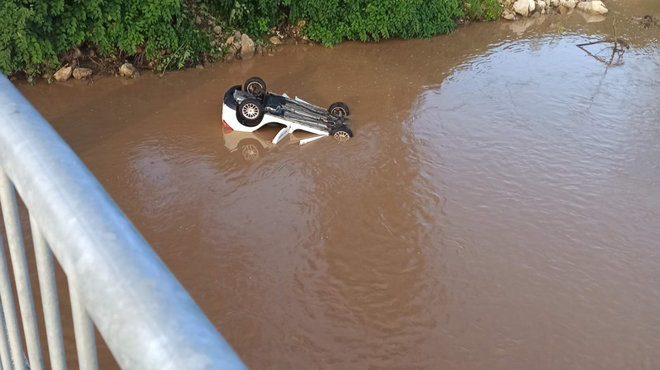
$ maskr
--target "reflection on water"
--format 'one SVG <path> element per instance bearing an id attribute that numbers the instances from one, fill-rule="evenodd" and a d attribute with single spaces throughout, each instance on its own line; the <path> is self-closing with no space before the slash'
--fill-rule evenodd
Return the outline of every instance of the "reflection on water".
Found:
<path id="1" fill-rule="evenodd" d="M 275 128 L 271 127 L 264 127 L 252 133 L 238 132 L 225 128 L 223 136 L 225 147 L 237 161 L 242 161 L 246 163 L 253 163 L 259 160 L 271 150 L 277 147 L 272 141 L 280 127 Z"/>
<path id="2" fill-rule="evenodd" d="M 392 40 L 374 44 L 346 43 L 331 49 L 303 45 L 288 47 L 275 56 L 171 74 L 165 80 L 145 76 L 138 80 L 100 79 L 95 85 L 19 87 L 81 157 L 250 367 L 265 369 L 657 369 L 660 341 L 658 251 L 660 212 L 660 134 L 658 29 L 644 29 L 630 19 L 637 13 L 660 14 L 656 1 L 630 0 L 636 8 L 607 3 L 620 21 L 618 29 L 632 45 L 621 64 L 607 68 L 574 45 L 612 36 L 611 20 L 587 23 L 581 13 L 512 23 L 477 24 L 432 40 Z M 297 95 L 322 106 L 341 99 L 351 105 L 354 138 L 340 145 L 328 137 L 300 147 L 296 136 L 272 146 L 277 127 L 250 134 L 223 131 L 220 116 L 221 98 L 227 88 L 257 74 L 276 92 Z M 100 348 L 102 368 L 114 368 L 106 349 Z M 66 332 L 67 344 L 73 349 L 73 333 Z"/>

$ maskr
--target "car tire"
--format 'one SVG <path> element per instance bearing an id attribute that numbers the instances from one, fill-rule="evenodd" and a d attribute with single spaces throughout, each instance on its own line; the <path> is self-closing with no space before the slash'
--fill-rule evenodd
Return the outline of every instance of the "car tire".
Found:
<path id="1" fill-rule="evenodd" d="M 254 127 L 260 124 L 263 119 L 264 114 L 264 110 L 262 104 L 258 99 L 254 98 L 250 98 L 243 101 L 238 105 L 237 110 L 237 115 L 239 122 L 245 126 L 250 127 Z"/>
<path id="2" fill-rule="evenodd" d="M 336 117 L 346 117 L 350 115 L 350 112 L 348 107 L 345 103 L 341 102 L 337 102 L 333 104 L 328 108 L 328 112 L 332 115 Z"/>
<path id="3" fill-rule="evenodd" d="M 263 98 L 267 93 L 267 87 L 265 82 L 261 78 L 257 77 L 252 77 L 245 82 L 243 90 L 248 93 L 257 98 Z"/>
<path id="4" fill-rule="evenodd" d="M 337 142 L 345 142 L 349 140 L 349 139 L 353 137 L 353 134 L 351 130 L 346 126 L 344 126 L 333 130 L 330 134 L 334 137 Z"/>

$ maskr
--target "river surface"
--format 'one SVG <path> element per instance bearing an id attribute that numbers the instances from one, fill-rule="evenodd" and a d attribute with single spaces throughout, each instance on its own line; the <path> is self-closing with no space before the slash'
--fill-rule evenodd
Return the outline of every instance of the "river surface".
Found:
<path id="1" fill-rule="evenodd" d="M 331 49 L 307 45 L 287 46 L 273 56 L 168 74 L 163 80 L 146 72 L 140 79 L 98 78 L 94 84 L 76 81 L 48 86 L 19 84 L 19 88 L 74 149 L 251 369 L 660 369 L 660 28 L 643 29 L 632 17 L 660 13 L 657 0 L 608 1 L 611 11 L 606 20 L 575 13 L 521 21 L 475 24 L 430 40 L 390 40 L 373 44 L 345 43 Z M 224 132 L 220 117 L 223 92 L 253 75 L 264 78 L 273 92 L 293 94 L 323 106 L 341 99 L 351 107 L 354 138 L 343 144 L 327 137 L 301 147 L 292 137 L 275 146 L 268 144 L 275 131 L 247 134 Z M 629 41 L 631 49 L 608 66 L 611 52 L 604 43 L 587 47 L 593 57 L 575 45 L 612 37 L 615 15 L 618 35 Z M 117 368 L 101 342 L 99 351 L 102 370 Z M 62 296 L 65 326 L 71 325 L 68 298 Z M 67 328 L 67 346 L 74 348 L 73 333 Z M 74 355 L 69 355 L 70 367 L 77 368 Z M 60 286 L 67 286 L 60 270 Z"/>

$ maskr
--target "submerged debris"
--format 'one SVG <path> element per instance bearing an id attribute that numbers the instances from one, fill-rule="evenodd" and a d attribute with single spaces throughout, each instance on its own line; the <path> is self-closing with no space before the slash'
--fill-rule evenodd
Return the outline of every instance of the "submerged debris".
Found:
<path id="1" fill-rule="evenodd" d="M 616 18 L 613 23 L 614 33 L 614 39 L 609 39 L 575 45 L 584 51 L 590 56 L 603 63 L 609 66 L 613 65 L 614 59 L 618 54 L 618 58 L 614 65 L 618 65 L 622 63 L 622 58 L 625 51 L 631 49 L 629 44 L 624 38 L 617 37 Z M 611 44 L 611 54 L 608 61 L 607 57 L 602 55 L 603 51 L 610 51 L 610 46 L 607 46 L 599 51 L 600 52 L 593 53 L 584 47 L 595 45 L 599 44 Z"/>
<path id="2" fill-rule="evenodd" d="M 640 21 L 640 23 L 643 27 L 647 29 L 653 26 L 657 26 L 660 27 L 660 18 L 654 17 L 650 15 L 645 15 Z"/>

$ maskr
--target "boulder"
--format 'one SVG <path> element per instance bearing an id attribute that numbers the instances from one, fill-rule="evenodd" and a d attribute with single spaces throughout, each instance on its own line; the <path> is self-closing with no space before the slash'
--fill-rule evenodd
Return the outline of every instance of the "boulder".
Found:
<path id="1" fill-rule="evenodd" d="M 55 80 L 58 81 L 63 82 L 68 80 L 72 75 L 72 67 L 70 66 L 65 66 L 58 70 L 54 75 Z"/>
<path id="2" fill-rule="evenodd" d="M 78 80 L 84 80 L 90 77 L 93 73 L 91 69 L 78 67 L 74 70 L 73 71 L 73 77 Z"/>
<path id="3" fill-rule="evenodd" d="M 227 45 L 231 45 L 230 44 L 234 43 L 234 38 L 235 37 L 231 36 L 226 40 L 225 44 Z"/>
<path id="4" fill-rule="evenodd" d="M 515 2 L 513 6 L 513 10 L 517 13 L 523 16 L 528 16 L 529 12 L 526 0 L 519 0 Z"/>
<path id="5" fill-rule="evenodd" d="M 560 0 L 549 0 L 549 5 L 552 7 L 558 7 L 560 4 Z"/>
<path id="6" fill-rule="evenodd" d="M 132 63 L 124 63 L 119 69 L 120 76 L 121 75 L 125 77 L 131 77 L 135 78 L 140 76 L 139 72 L 136 67 L 131 64 Z"/>
<path id="7" fill-rule="evenodd" d="M 535 0 L 517 0 L 513 5 L 513 10 L 517 13 L 523 16 L 527 16 L 531 14 L 535 9 L 536 5 L 534 1 Z"/>
<path id="8" fill-rule="evenodd" d="M 80 48 L 76 48 L 72 49 L 70 53 L 71 53 L 71 60 L 80 58 L 82 56 L 82 52 L 78 49 Z"/>
<path id="9" fill-rule="evenodd" d="M 263 49 L 261 45 L 258 45 L 256 48 L 256 54 L 258 55 L 262 55 L 263 53 Z"/>
<path id="10" fill-rule="evenodd" d="M 216 35 L 220 35 L 222 32 L 222 27 L 218 25 L 216 26 L 215 26 L 213 30 Z"/>
<path id="11" fill-rule="evenodd" d="M 199 70 L 203 70 L 204 68 L 205 67 L 201 64 L 198 64 L 194 67 Z"/>
<path id="12" fill-rule="evenodd" d="M 270 42 L 275 45 L 279 45 L 283 43 L 282 42 L 278 37 L 274 36 L 270 38 Z"/>
<path id="13" fill-rule="evenodd" d="M 240 31 L 234 31 L 233 37 L 236 39 L 240 39 L 242 35 Z"/>
<path id="14" fill-rule="evenodd" d="M 561 5 L 557 8 L 557 12 L 561 15 L 563 15 L 569 12 L 569 10 L 566 6 L 562 5 Z"/>
<path id="15" fill-rule="evenodd" d="M 609 12 L 608 11 L 608 10 L 605 6 L 602 1 L 594 0 L 595 1 L 584 2 L 577 4 L 577 8 L 582 11 L 594 14 L 603 15 Z"/>
<path id="16" fill-rule="evenodd" d="M 537 4 L 540 10 L 543 11 L 546 9 L 547 5 L 545 1 L 541 0 L 537 2 Z"/>
<path id="17" fill-rule="evenodd" d="M 530 14 L 535 11 L 536 8 L 536 4 L 534 0 L 528 0 L 528 6 L 529 12 Z"/>
<path id="18" fill-rule="evenodd" d="M 230 43 L 226 50 L 227 52 L 227 54 L 225 54 L 232 57 L 232 60 L 234 56 L 235 57 L 240 49 L 235 43 L 232 43 L 231 45 Z"/>
<path id="19" fill-rule="evenodd" d="M 255 50 L 255 44 L 253 40 L 248 36 L 244 34 L 244 35 L 241 36 L 241 59 L 248 59 L 254 56 Z"/>
<path id="20" fill-rule="evenodd" d="M 507 9 L 505 8 L 502 13 L 502 18 L 506 19 L 507 20 L 513 21 L 516 19 L 515 12 L 509 9 Z"/>
<path id="21" fill-rule="evenodd" d="M 575 0 L 560 0 L 560 4 L 558 5 L 566 7 L 569 10 L 571 10 L 575 8 L 576 6 L 577 5 Z"/>

